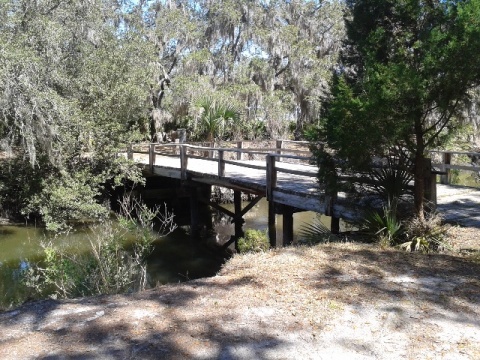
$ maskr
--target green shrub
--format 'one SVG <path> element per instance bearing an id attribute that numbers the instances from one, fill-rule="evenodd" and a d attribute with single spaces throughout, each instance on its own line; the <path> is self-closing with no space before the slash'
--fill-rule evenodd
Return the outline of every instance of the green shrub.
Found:
<path id="1" fill-rule="evenodd" d="M 382 245 L 395 245 L 403 232 L 402 222 L 397 217 L 397 211 L 395 201 L 389 202 L 383 207 L 382 211 L 373 211 L 367 214 L 364 226 L 367 233 L 377 238 Z"/>
<path id="2" fill-rule="evenodd" d="M 240 253 L 255 252 L 267 251 L 270 246 L 269 240 L 266 232 L 258 230 L 251 229 L 247 229 L 243 237 L 238 240 L 238 249 Z"/>
<path id="3" fill-rule="evenodd" d="M 134 200 L 128 199 L 122 203 L 122 214 L 117 222 L 106 221 L 93 227 L 89 238 L 91 247 L 90 252 L 71 254 L 60 248 L 54 246 L 52 242 L 45 244 L 44 249 L 45 258 L 42 263 L 33 264 L 24 272 L 24 283 L 35 292 L 35 297 L 71 298 L 81 296 L 122 293 L 146 289 L 147 283 L 146 257 L 153 251 L 153 242 L 160 236 L 173 231 L 174 227 L 172 214 L 149 209 L 144 205 Z M 153 231 L 153 225 L 156 220 L 160 220 L 161 226 L 160 234 Z M 126 249 L 127 243 L 133 236 L 135 240 L 130 250 Z"/>

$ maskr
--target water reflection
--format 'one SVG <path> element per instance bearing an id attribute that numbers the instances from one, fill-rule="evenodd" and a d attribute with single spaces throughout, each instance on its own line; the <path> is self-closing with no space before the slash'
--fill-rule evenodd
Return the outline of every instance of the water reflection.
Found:
<path id="1" fill-rule="evenodd" d="M 242 229 L 254 229 L 264 231 L 268 231 L 268 203 L 265 199 L 261 199 L 250 211 L 245 214 L 244 218 L 245 222 Z M 307 211 L 295 213 L 293 216 L 293 222 L 294 242 L 299 241 L 302 227 L 319 221 L 328 228 L 330 228 L 330 218 L 326 216 L 321 216 L 315 212 Z M 223 243 L 227 241 L 234 232 L 234 224 L 230 224 L 230 218 L 226 217 L 222 217 L 214 222 L 214 227 L 218 242 Z M 281 242 L 283 239 L 283 216 L 278 214 L 276 218 L 277 228 L 277 241 Z M 233 204 L 226 204 L 222 206 L 228 210 L 233 212 L 234 208 Z M 249 203 L 245 203 L 241 205 L 243 209 Z M 341 224 L 342 230 L 345 224 Z"/>
<path id="2" fill-rule="evenodd" d="M 221 245 L 228 241 L 234 233 L 234 225 L 230 222 L 230 218 L 214 211 L 213 215 L 213 233 L 207 234 L 203 240 L 191 240 L 188 226 L 177 228 L 174 232 L 155 241 L 153 253 L 147 259 L 148 274 L 150 285 L 178 282 L 215 275 L 224 263 L 226 254 L 211 244 Z M 0 226 L 0 308 L 5 307 L 12 303 L 18 303 L 24 301 L 29 295 L 22 293 L 21 284 L 18 283 L 21 272 L 27 268 L 30 261 L 34 262 L 42 260 L 43 255 L 42 243 L 50 242 L 71 253 L 83 253 L 89 250 L 92 231 L 89 227 L 79 228 L 70 233 L 53 236 L 41 228 L 22 226 Z M 266 231 L 268 226 L 268 203 L 263 199 L 245 215 L 244 229 L 248 228 Z M 298 240 L 301 227 L 306 224 L 310 224 L 318 220 L 318 214 L 311 212 L 294 213 L 294 241 Z M 282 236 L 282 216 L 277 216 L 277 237 L 281 242 Z M 325 217 L 321 217 L 321 221 L 328 227 L 330 220 Z M 228 204 L 223 206 L 233 212 L 233 204 Z M 249 204 L 244 202 L 242 208 Z"/>

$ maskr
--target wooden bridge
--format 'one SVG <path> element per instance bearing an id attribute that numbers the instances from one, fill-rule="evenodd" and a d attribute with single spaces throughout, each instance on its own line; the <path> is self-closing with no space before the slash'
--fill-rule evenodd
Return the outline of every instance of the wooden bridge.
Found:
<path id="1" fill-rule="evenodd" d="M 151 175 L 179 179 L 191 189 L 189 195 L 190 199 L 192 228 L 195 228 L 198 217 L 198 202 L 202 202 L 222 211 L 233 218 L 236 239 L 242 235 L 243 216 L 262 198 L 266 196 L 269 206 L 268 227 L 271 246 L 277 246 L 276 233 L 276 214 L 283 214 L 283 244 L 289 244 L 293 238 L 293 213 L 300 211 L 314 211 L 331 217 L 331 230 L 334 234 L 339 231 L 339 219 L 354 220 L 358 217 L 360 205 L 346 200 L 346 194 L 325 194 L 318 184 L 316 178 L 318 170 L 317 166 L 312 164 L 312 158 L 307 142 L 279 140 L 272 142 L 258 142 L 246 141 L 215 144 L 203 143 L 190 144 L 186 143 L 159 143 L 132 145 L 128 147 L 126 156 L 134 161 L 145 164 L 145 168 Z M 202 185 L 210 186 L 214 185 L 234 190 L 234 214 L 199 194 L 195 187 Z M 434 165 L 445 173 L 456 166 L 449 163 L 451 157 L 443 155 L 444 161 Z M 242 209 L 241 198 L 242 193 L 257 195 L 255 199 Z M 432 184 L 434 195 L 436 188 L 435 180 Z M 441 179 L 448 181 L 448 176 Z"/>

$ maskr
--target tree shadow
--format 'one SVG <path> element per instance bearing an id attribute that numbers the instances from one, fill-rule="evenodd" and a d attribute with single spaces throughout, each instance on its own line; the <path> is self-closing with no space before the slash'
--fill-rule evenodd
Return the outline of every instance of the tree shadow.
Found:
<path id="1" fill-rule="evenodd" d="M 226 294 L 235 287 L 252 286 L 263 286 L 254 277 L 245 276 L 218 283 L 210 282 L 206 279 L 200 279 L 177 286 L 173 285 L 160 287 L 136 294 L 107 296 L 60 302 L 46 301 L 29 304 L 14 311 L 1 314 L 0 322 L 7 333 L 10 326 L 24 323 L 29 326 L 27 337 L 33 332 L 40 331 L 54 344 L 48 353 L 36 354 L 36 358 L 45 360 L 110 358 L 127 359 L 180 359 L 195 358 L 224 359 L 245 358 L 266 359 L 266 353 L 280 346 L 284 343 L 271 333 L 267 320 L 263 332 L 251 331 L 246 324 L 238 323 L 235 316 L 226 311 L 208 313 L 188 312 L 204 300 L 216 306 L 217 302 L 212 300 L 212 291 L 219 289 Z M 10 345 L 7 338 L 0 346 L 0 351 Z M 132 313 L 132 304 L 139 304 Z M 229 304 L 217 304 L 227 309 Z"/>
<path id="2" fill-rule="evenodd" d="M 480 265 L 457 257 L 438 254 L 428 255 L 405 253 L 397 251 L 382 251 L 352 249 L 336 256 L 332 255 L 335 259 L 331 263 L 317 272 L 313 288 L 327 291 L 340 302 L 359 307 L 375 303 L 383 304 L 388 303 L 392 305 L 383 307 L 384 311 L 394 312 L 403 319 L 403 327 L 415 320 L 410 311 L 407 315 L 404 308 L 396 305 L 401 304 L 420 304 L 426 308 L 435 309 L 434 313 L 430 313 L 429 317 L 446 318 L 454 322 L 469 325 L 480 326 L 478 316 L 480 301 Z"/>
<path id="3" fill-rule="evenodd" d="M 29 326 L 26 334 L 11 340 L 7 337 L 0 344 L 0 353 L 11 344 L 27 343 L 32 336 L 42 335 L 45 339 L 44 351 L 35 354 L 36 358 L 53 360 L 66 359 L 123 358 L 136 359 L 187 359 L 192 358 L 215 359 L 265 359 L 274 357 L 292 358 L 292 349 L 301 351 L 299 345 L 320 349 L 324 346 L 337 347 L 346 353 L 375 357 L 379 347 L 371 338 L 359 337 L 348 331 L 351 324 L 342 317 L 351 309 L 355 312 L 354 321 L 369 319 L 372 311 L 383 315 L 392 328 L 387 341 L 396 335 L 406 336 L 421 318 L 436 319 L 455 325 L 480 327 L 479 315 L 480 292 L 479 265 L 452 256 L 411 254 L 394 251 L 382 251 L 375 247 L 347 245 L 322 246 L 318 252 L 297 248 L 280 254 L 285 282 L 272 287 L 268 272 L 256 270 L 261 257 L 238 263 L 226 273 L 214 279 L 199 279 L 176 285 L 167 285 L 136 294 L 107 296 L 60 302 L 47 301 L 28 305 L 19 312 L 0 314 L 0 324 L 5 335 L 18 330 L 15 324 Z M 330 316 L 320 326 L 339 323 L 340 329 L 346 331 L 326 344 L 312 338 L 304 342 L 293 336 L 312 332 L 313 326 L 298 320 L 295 316 L 284 312 L 304 306 L 324 319 Z M 307 296 L 287 298 L 287 306 L 277 307 L 277 291 L 294 291 L 299 288 L 283 289 L 290 281 L 290 275 L 294 278 L 301 277 L 302 285 L 312 297 L 326 299 L 309 305 Z M 298 274 L 290 266 L 292 258 L 298 258 L 296 263 L 308 264 Z M 252 290 L 268 290 L 268 298 L 252 296 Z M 314 254 L 318 254 L 324 259 L 316 264 Z M 251 294 L 240 302 L 234 301 L 245 294 Z M 293 358 L 302 358 L 303 354 L 295 354 Z M 336 308 L 329 311 L 328 304 Z"/>

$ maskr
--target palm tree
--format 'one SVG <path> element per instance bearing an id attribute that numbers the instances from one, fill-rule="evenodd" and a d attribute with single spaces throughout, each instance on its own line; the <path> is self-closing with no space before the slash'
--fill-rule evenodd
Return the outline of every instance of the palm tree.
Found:
<path id="1" fill-rule="evenodd" d="M 199 98 L 195 103 L 196 107 L 200 109 L 199 123 L 202 135 L 204 136 L 208 142 L 213 142 L 216 138 L 221 137 L 224 133 L 226 128 L 233 123 L 237 122 L 240 118 L 240 111 L 232 104 L 227 102 L 225 99 L 221 98 L 216 99 L 211 96 Z"/>

